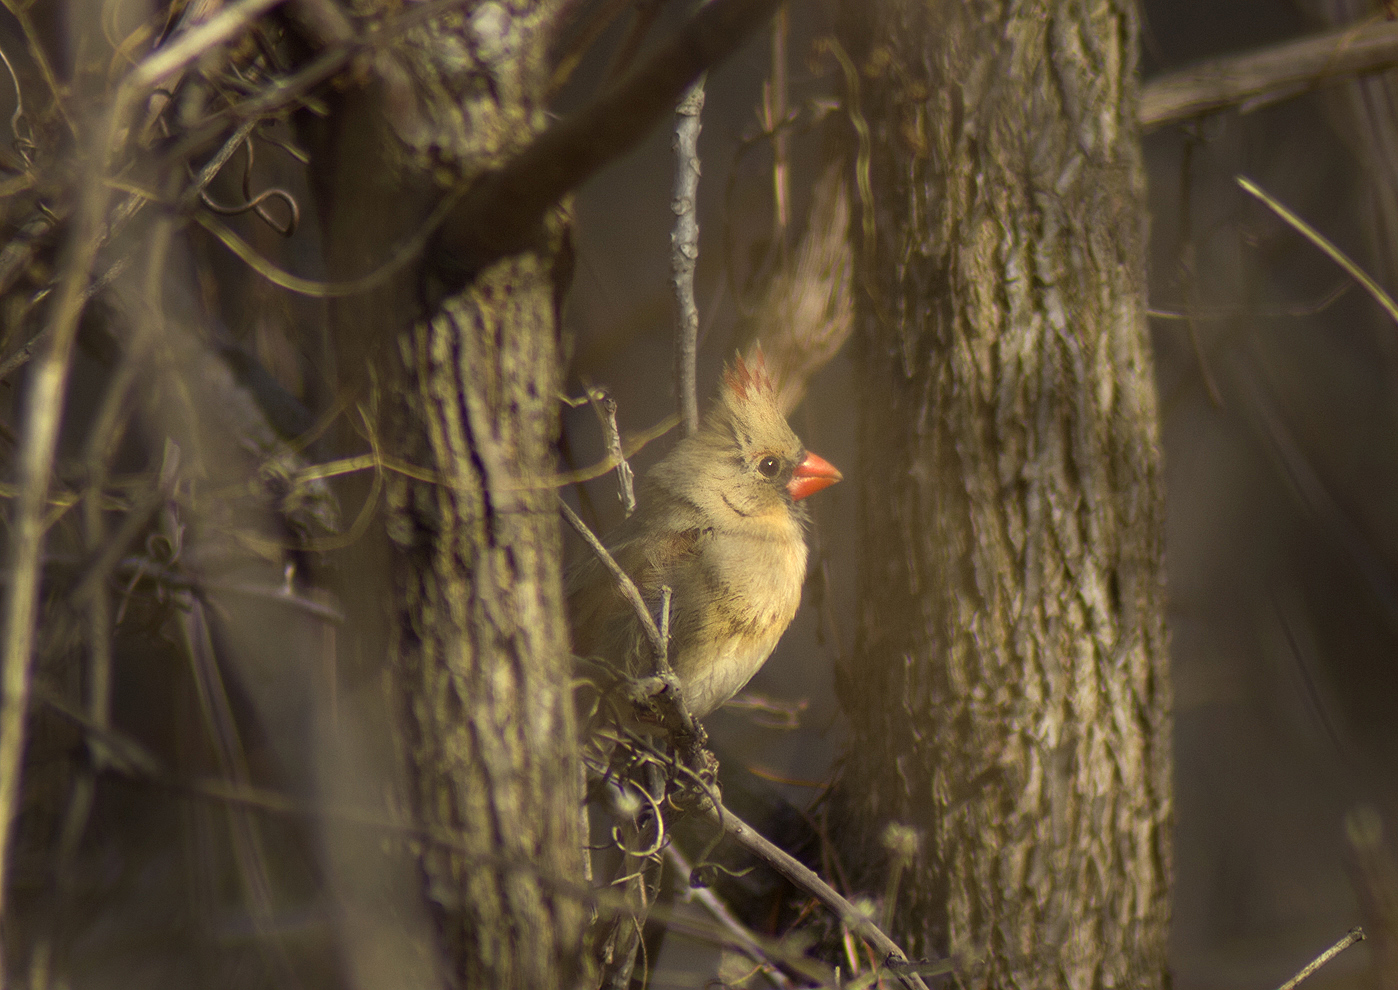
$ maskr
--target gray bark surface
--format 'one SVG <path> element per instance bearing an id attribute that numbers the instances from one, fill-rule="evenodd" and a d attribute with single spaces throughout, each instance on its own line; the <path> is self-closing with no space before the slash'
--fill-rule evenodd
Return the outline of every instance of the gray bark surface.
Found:
<path id="1" fill-rule="evenodd" d="M 869 122 L 868 187 L 872 192 L 873 236 L 863 235 L 855 196 L 857 357 L 865 391 L 862 430 L 865 555 L 858 646 L 838 680 L 853 731 L 836 798 L 848 819 L 837 843 L 865 890 L 884 895 L 896 857 L 880 843 L 890 822 L 914 826 L 920 843 L 897 887 L 894 935 L 913 956 L 953 954 L 967 987 L 1160 987 L 1166 985 L 1171 756 L 1162 556 L 1162 484 L 1151 357 L 1145 323 L 1143 179 L 1136 124 L 1136 22 L 1129 2 L 883 2 L 848 7 L 846 39 L 863 80 L 856 112 Z"/>

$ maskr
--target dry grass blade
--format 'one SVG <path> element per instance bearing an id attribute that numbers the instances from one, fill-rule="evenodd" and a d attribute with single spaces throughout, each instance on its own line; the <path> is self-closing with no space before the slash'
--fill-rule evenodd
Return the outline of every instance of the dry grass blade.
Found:
<path id="1" fill-rule="evenodd" d="M 1237 183 L 1248 193 L 1261 201 L 1279 217 L 1309 240 L 1347 272 L 1352 277 L 1379 303 L 1393 320 L 1398 324 L 1398 303 L 1356 263 L 1347 255 L 1310 225 L 1246 177 L 1235 176 Z"/>

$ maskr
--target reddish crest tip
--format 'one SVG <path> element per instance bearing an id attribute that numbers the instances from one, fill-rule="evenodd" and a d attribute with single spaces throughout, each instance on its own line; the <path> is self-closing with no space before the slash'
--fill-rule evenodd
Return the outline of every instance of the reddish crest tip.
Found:
<path id="1" fill-rule="evenodd" d="M 775 391 L 773 382 L 767 371 L 763 352 L 760 346 L 755 349 L 750 366 L 739 354 L 735 359 L 735 363 L 724 371 L 724 384 L 739 398 L 745 400 L 749 397 L 749 390 L 753 389 L 770 393 Z"/>

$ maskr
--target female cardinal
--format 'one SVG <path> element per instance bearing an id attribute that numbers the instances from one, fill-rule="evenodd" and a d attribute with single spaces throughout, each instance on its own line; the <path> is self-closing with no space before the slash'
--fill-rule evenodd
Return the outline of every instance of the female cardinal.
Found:
<path id="1" fill-rule="evenodd" d="M 690 713 L 700 718 L 727 701 L 745 685 L 766 660 L 797 611 L 807 563 L 804 498 L 841 480 L 840 472 L 818 455 L 806 451 L 779 409 L 776 390 L 759 353 L 749 366 L 740 358 L 725 372 L 719 396 L 696 432 L 682 441 L 645 475 L 636 513 L 604 541 L 621 568 L 631 577 L 654 616 L 661 610 L 662 585 L 671 588 L 669 657 Z M 597 558 L 589 557 L 571 570 L 566 583 L 575 654 L 597 658 L 634 678 L 654 672 L 652 650 L 635 612 Z"/>

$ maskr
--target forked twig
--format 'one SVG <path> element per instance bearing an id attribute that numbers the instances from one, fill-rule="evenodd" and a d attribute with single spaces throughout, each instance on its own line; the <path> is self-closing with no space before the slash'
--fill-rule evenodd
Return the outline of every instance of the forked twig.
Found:
<path id="1" fill-rule="evenodd" d="M 616 465 L 619 495 L 625 514 L 629 519 L 637 505 L 634 490 L 634 472 L 626 458 L 617 421 L 617 403 L 604 388 L 589 388 L 587 397 L 604 430 L 607 461 Z"/>

